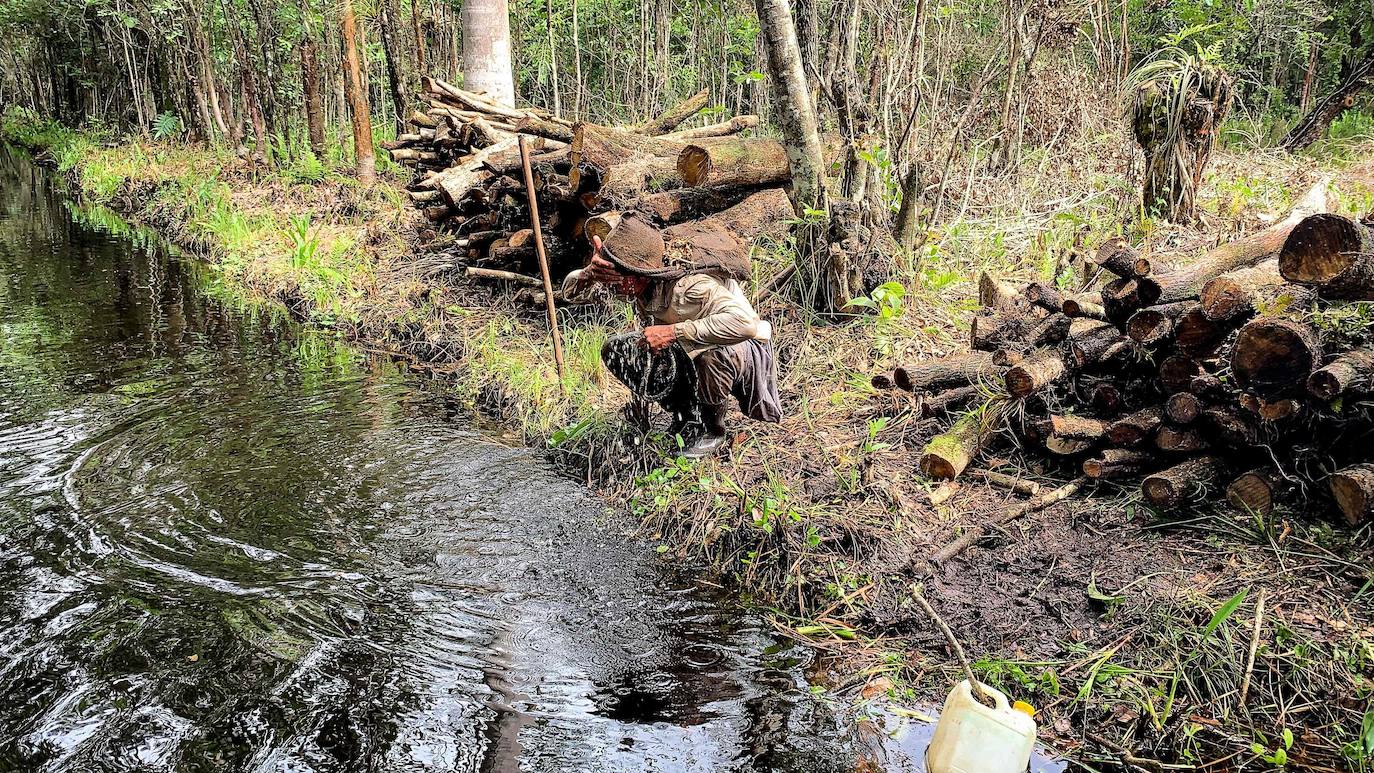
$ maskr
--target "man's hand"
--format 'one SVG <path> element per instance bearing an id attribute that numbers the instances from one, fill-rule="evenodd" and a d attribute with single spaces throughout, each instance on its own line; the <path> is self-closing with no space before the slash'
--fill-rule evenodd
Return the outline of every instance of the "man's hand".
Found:
<path id="1" fill-rule="evenodd" d="M 677 339 L 677 335 L 672 325 L 656 325 L 648 327 L 644 330 L 644 342 L 653 352 L 658 352 L 670 347 Z"/>
<path id="2" fill-rule="evenodd" d="M 618 284 L 624 277 L 611 262 L 600 256 L 602 242 L 599 236 L 592 236 L 594 250 L 588 265 L 585 270 L 585 275 L 592 280 L 610 284 Z"/>

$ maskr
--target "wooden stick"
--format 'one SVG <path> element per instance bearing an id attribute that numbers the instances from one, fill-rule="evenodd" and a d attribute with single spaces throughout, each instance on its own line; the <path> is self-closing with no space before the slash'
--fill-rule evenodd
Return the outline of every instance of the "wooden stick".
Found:
<path id="1" fill-rule="evenodd" d="M 993 702 L 984 690 L 981 683 L 972 672 L 971 666 L 961 645 L 950 628 L 924 597 L 921 586 L 917 584 L 912 590 L 912 597 L 922 609 L 930 618 L 945 637 L 970 684 L 971 693 L 977 700 L 985 705 L 992 706 Z"/>
<path id="2" fill-rule="evenodd" d="M 1080 477 L 1035 499 L 1008 510 L 990 521 L 990 525 L 1000 526 L 1031 513 L 1060 502 L 1077 492 L 1089 480 L 1085 477 Z M 931 563 L 936 565 L 946 562 L 983 538 L 987 532 L 987 526 L 972 526 L 960 537 L 933 554 L 930 559 Z"/>
<path id="3" fill-rule="evenodd" d="M 543 284 L 546 307 L 552 338 L 561 395 L 565 391 L 565 371 L 560 332 L 554 300 L 554 293 L 543 240 L 528 146 L 525 135 L 521 134 L 518 138 L 527 195 L 531 216 L 533 233 Z"/>
<path id="4" fill-rule="evenodd" d="M 1246 669 L 1238 697 L 1238 704 L 1244 711 L 1252 676 L 1262 625 L 1266 593 L 1266 588 L 1261 587 L 1257 598 L 1252 636 L 1248 652 Z"/>
<path id="5" fill-rule="evenodd" d="M 469 267 L 465 269 L 466 275 L 473 277 L 510 281 L 519 284 L 534 287 L 542 286 L 541 279 L 509 271 L 476 267 Z"/>

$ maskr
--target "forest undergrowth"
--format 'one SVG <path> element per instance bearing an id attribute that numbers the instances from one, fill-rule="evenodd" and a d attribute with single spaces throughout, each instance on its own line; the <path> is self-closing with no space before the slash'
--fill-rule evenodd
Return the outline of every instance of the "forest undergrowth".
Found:
<path id="1" fill-rule="evenodd" d="M 779 631 L 827 650 L 817 682 L 855 703 L 937 703 L 958 673 L 937 631 L 909 600 L 917 583 L 963 642 L 981 679 L 1038 707 L 1043 739 L 1091 769 L 1369 769 L 1374 763 L 1374 558 L 1369 525 L 1356 532 L 1289 510 L 1262 519 L 1212 507 L 1179 519 L 1150 512 L 1134 490 L 1104 485 L 1029 518 L 924 577 L 915 570 L 924 556 L 962 527 L 980 523 L 1018 499 L 1006 491 L 970 484 L 939 506 L 916 466 L 919 447 L 939 426 L 921 418 L 905 393 L 875 392 L 868 378 L 883 367 L 963 349 L 979 271 L 1072 284 L 1082 279 L 1075 255 L 1119 234 L 1155 253 L 1191 254 L 1280 218 L 1316 179 L 1332 178 L 1338 212 L 1374 212 L 1374 143 L 1368 136 L 1329 141 L 1300 156 L 1248 147 L 1239 121 L 1203 185 L 1201 223 L 1182 228 L 1139 213 L 1124 130 L 1106 110 L 1089 110 L 1069 135 L 1027 145 L 1013 171 L 991 171 L 990 155 L 975 147 L 949 170 L 962 181 L 915 253 L 897 257 L 891 276 L 847 322 L 823 322 L 782 296 L 764 295 L 758 307 L 774 323 L 786 418 L 777 426 L 734 421 L 729 452 L 700 464 L 674 459 L 672 438 L 634 434 L 618 417 L 627 394 L 599 365 L 603 339 L 631 325 L 625 305 L 565 311 L 563 325 L 569 368 L 560 389 L 542 317 L 502 294 L 452 275 L 426 279 L 412 268 L 416 222 L 393 169 L 368 188 L 315 159 L 262 169 L 226 150 L 130 140 L 68 130 L 18 111 L 4 116 L 0 137 L 48 156 L 87 201 L 110 207 L 204 253 L 225 292 L 283 303 L 301 322 L 336 329 L 364 348 L 406 359 L 475 409 L 497 417 L 524 442 L 542 447 L 633 517 L 666 560 L 704 563 L 769 610 Z M 1005 445 L 978 463 L 1052 486 L 1072 473 L 1026 461 Z M 755 250 L 756 285 L 762 286 L 791 259 L 782 242 Z"/>

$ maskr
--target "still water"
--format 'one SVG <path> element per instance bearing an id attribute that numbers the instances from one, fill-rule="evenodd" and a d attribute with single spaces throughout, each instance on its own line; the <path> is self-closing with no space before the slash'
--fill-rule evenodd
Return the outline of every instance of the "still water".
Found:
<path id="1" fill-rule="evenodd" d="M 808 652 L 774 636 L 766 622 L 662 568 L 649 545 L 625 537 L 627 526 L 532 453 L 495 443 L 391 363 L 366 358 L 326 337 L 215 300 L 193 260 L 175 257 L 157 240 L 108 223 L 103 228 L 65 202 L 51 175 L 13 152 L 2 152 L 0 170 L 0 771 L 413 771 L 835 771 L 854 769 L 846 710 L 812 694 L 805 681 Z"/>

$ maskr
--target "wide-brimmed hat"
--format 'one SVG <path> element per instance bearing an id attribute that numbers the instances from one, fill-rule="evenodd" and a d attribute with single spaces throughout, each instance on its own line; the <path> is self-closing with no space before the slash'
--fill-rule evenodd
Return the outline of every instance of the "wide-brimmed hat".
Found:
<path id="1" fill-rule="evenodd" d="M 599 236 L 602 240 L 601 255 L 623 273 L 657 279 L 667 274 L 680 272 L 665 266 L 666 243 L 661 232 L 639 213 L 631 211 L 623 213 L 611 228 L 592 229 L 589 235 Z"/>

